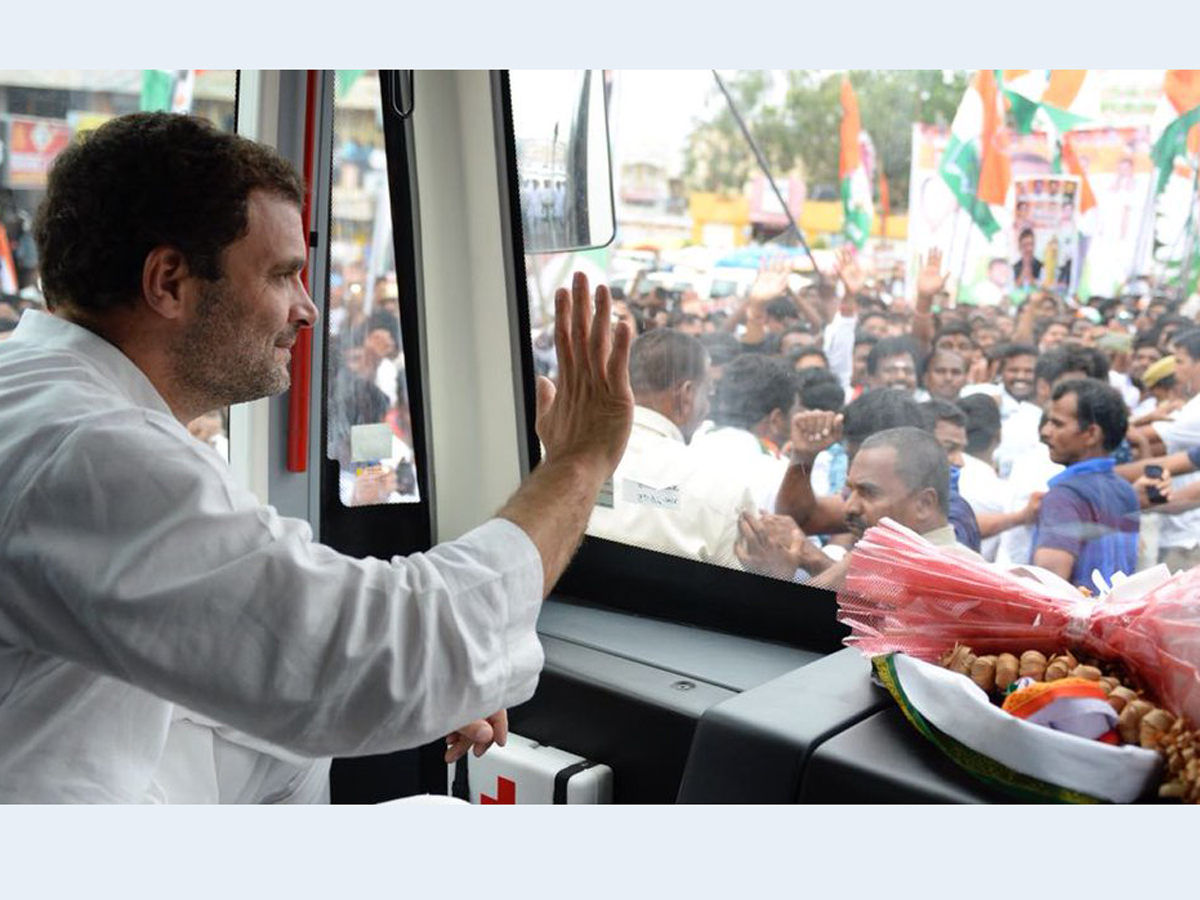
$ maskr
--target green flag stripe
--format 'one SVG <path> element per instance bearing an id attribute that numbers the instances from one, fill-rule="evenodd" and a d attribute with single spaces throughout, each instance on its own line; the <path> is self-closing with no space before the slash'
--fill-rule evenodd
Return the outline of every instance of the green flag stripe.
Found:
<path id="1" fill-rule="evenodd" d="M 1188 132 L 1192 126 L 1200 123 L 1200 106 L 1197 106 L 1173 121 L 1164 131 L 1151 150 L 1151 156 L 1159 171 L 1159 177 L 1155 193 L 1161 193 L 1165 188 L 1169 180 L 1175 158 L 1186 153 L 1186 142 Z"/>
<path id="2" fill-rule="evenodd" d="M 976 197 L 981 168 L 980 155 L 976 141 L 963 141 L 952 134 L 939 166 L 939 173 L 963 208 L 989 239 L 997 233 L 999 226 L 988 204 Z"/>

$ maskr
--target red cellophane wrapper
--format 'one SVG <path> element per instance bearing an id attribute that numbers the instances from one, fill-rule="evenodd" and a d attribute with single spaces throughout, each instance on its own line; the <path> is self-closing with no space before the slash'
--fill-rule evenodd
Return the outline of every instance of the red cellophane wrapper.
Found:
<path id="1" fill-rule="evenodd" d="M 1064 582 L 1040 581 L 1026 569 L 1006 569 L 954 548 L 936 547 L 907 528 L 887 519 L 869 530 L 855 546 L 844 589 L 840 592 L 838 619 L 852 629 L 846 642 L 870 657 L 899 651 L 933 663 L 957 643 L 969 645 L 977 654 L 1037 650 L 1048 654 L 1068 645 L 1101 658 L 1122 660 L 1168 710 L 1200 725 L 1200 567 L 1176 575 L 1144 595 L 1133 599 L 1089 600 Z"/>

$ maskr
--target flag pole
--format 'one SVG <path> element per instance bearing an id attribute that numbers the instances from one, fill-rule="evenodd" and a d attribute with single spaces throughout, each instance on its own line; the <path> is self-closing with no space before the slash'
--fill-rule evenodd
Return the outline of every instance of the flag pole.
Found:
<path id="1" fill-rule="evenodd" d="M 968 263 L 968 258 L 973 234 L 976 225 L 972 222 L 968 229 L 963 251 L 963 255 L 961 264 L 959 277 L 955 291 L 955 306 L 959 305 L 962 299 L 962 287 Z"/>

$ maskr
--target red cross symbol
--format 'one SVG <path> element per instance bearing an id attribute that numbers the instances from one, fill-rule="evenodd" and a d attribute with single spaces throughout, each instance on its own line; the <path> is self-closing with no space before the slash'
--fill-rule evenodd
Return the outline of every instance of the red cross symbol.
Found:
<path id="1" fill-rule="evenodd" d="M 496 804 L 502 804 L 515 805 L 516 801 L 516 786 L 514 781 L 501 776 L 497 778 L 497 796 L 493 797 L 481 792 L 480 801 L 481 805 Z"/>

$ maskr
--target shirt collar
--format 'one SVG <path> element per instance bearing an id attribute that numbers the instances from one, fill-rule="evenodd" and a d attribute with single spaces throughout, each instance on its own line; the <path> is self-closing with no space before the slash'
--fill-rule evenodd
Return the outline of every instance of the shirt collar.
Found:
<path id="1" fill-rule="evenodd" d="M 1063 482 L 1076 475 L 1094 472 L 1100 473 L 1113 471 L 1115 464 L 1114 460 L 1110 455 L 1081 461 L 1070 465 L 1066 469 L 1049 480 L 1048 485 L 1054 486 Z"/>
<path id="2" fill-rule="evenodd" d="M 685 443 L 682 433 L 678 427 L 671 420 L 654 410 L 640 405 L 635 405 L 633 416 L 634 426 L 650 431 L 655 434 L 681 443 Z"/>
<path id="3" fill-rule="evenodd" d="M 957 537 L 954 528 L 952 524 L 947 524 L 927 532 L 922 535 L 927 541 L 936 546 L 950 546 L 957 543 Z"/>
<path id="4" fill-rule="evenodd" d="M 174 414 L 146 375 L 118 348 L 103 338 L 84 327 L 54 315 L 37 310 L 25 310 L 11 341 L 53 352 L 62 352 L 84 361 L 119 389 L 121 393 L 135 405 L 164 413 L 174 419 Z"/>

